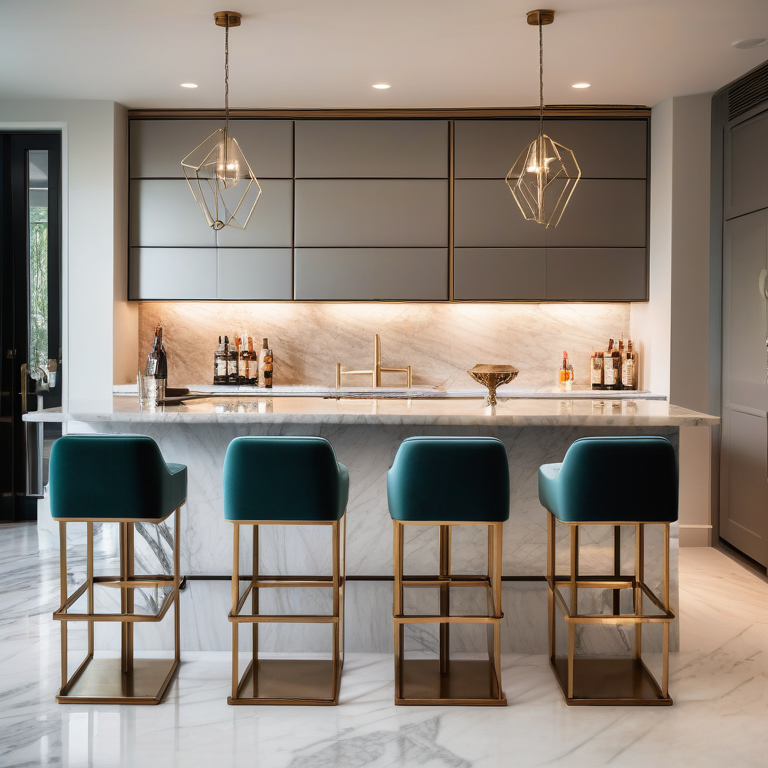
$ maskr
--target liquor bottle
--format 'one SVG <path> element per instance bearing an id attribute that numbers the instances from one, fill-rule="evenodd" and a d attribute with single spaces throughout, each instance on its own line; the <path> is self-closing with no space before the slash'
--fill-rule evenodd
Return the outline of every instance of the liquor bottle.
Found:
<path id="1" fill-rule="evenodd" d="M 604 356 L 602 350 L 597 350 L 593 349 L 590 361 L 591 367 L 591 375 L 590 377 L 592 390 L 601 390 L 604 388 L 603 383 L 603 364 Z"/>
<path id="2" fill-rule="evenodd" d="M 614 339 L 610 338 L 607 350 L 604 355 L 603 366 L 603 389 L 608 390 L 612 390 L 616 389 L 617 372 L 615 367 L 614 346 Z"/>
<path id="3" fill-rule="evenodd" d="M 249 385 L 249 353 L 247 343 L 248 336 L 246 331 L 242 331 L 237 338 L 238 360 L 238 385 Z"/>
<path id="4" fill-rule="evenodd" d="M 247 339 L 248 345 L 248 383 L 253 386 L 257 386 L 259 381 L 258 372 L 258 353 L 253 350 L 253 339 L 249 335 Z"/>
<path id="5" fill-rule="evenodd" d="M 623 338 L 621 338 L 618 347 L 614 344 L 613 355 L 613 361 L 615 374 L 614 389 L 622 389 L 621 377 L 623 352 Z"/>
<path id="6" fill-rule="evenodd" d="M 163 344 L 163 331 L 161 326 L 156 326 L 153 346 L 148 356 L 145 371 L 145 376 L 150 377 L 167 382 L 167 359 Z"/>
<path id="7" fill-rule="evenodd" d="M 259 355 L 258 378 L 260 387 L 268 388 L 272 388 L 273 362 L 273 354 L 268 344 L 268 339 L 264 337 L 262 350 Z"/>
<path id="8" fill-rule="evenodd" d="M 561 369 L 559 371 L 559 385 L 560 391 L 570 391 L 572 386 L 573 378 L 573 368 L 569 363 L 567 351 L 563 351 L 563 360 Z"/>
<path id="9" fill-rule="evenodd" d="M 221 336 L 219 336 L 219 345 L 214 354 L 214 385 L 223 385 L 227 384 L 227 352 Z"/>
<path id="10" fill-rule="evenodd" d="M 230 345 L 228 337 L 225 335 L 224 343 L 226 355 L 227 384 L 232 385 L 237 385 L 238 381 L 238 355 L 236 345 Z"/>
<path id="11" fill-rule="evenodd" d="M 637 377 L 638 372 L 637 365 L 637 354 L 634 350 L 633 342 L 629 338 L 627 346 L 627 350 L 623 364 L 622 379 L 623 389 L 637 390 L 638 386 Z"/>
<path id="12" fill-rule="evenodd" d="M 624 340 L 621 336 L 618 346 L 618 365 L 616 383 L 616 389 L 624 389 L 623 379 L 624 369 L 624 364 L 626 355 L 624 347 Z"/>

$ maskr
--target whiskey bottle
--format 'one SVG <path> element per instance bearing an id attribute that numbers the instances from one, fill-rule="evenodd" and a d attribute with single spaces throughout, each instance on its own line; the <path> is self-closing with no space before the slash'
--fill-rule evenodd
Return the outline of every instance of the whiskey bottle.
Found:
<path id="1" fill-rule="evenodd" d="M 637 390 L 638 386 L 637 354 L 634 350 L 633 342 L 629 338 L 627 346 L 627 351 L 624 359 L 622 373 L 622 384 L 624 389 Z"/>
<path id="2" fill-rule="evenodd" d="M 227 365 L 226 364 L 227 378 L 227 384 L 232 385 L 237 385 L 238 381 L 238 355 L 236 345 L 230 345 L 228 336 L 225 336 L 224 344 L 225 348 Z"/>
<path id="3" fill-rule="evenodd" d="M 604 356 L 603 381 L 603 389 L 608 390 L 616 390 L 617 372 L 615 365 L 616 359 L 614 356 L 614 339 L 610 338 L 607 350 Z"/>
<path id="4" fill-rule="evenodd" d="M 152 350 L 149 353 L 145 370 L 145 376 L 150 377 L 167 382 L 167 359 L 163 344 L 163 330 L 161 326 L 156 326 Z"/>
<path id="5" fill-rule="evenodd" d="M 590 378 L 592 390 L 603 390 L 603 364 L 604 356 L 602 351 L 593 349 L 590 361 L 591 367 Z"/>
<path id="6" fill-rule="evenodd" d="M 249 383 L 248 376 L 248 371 L 249 357 L 247 345 L 247 331 L 243 331 L 236 337 L 238 360 L 238 385 L 246 385 Z"/>
<path id="7" fill-rule="evenodd" d="M 219 345 L 214 354 L 214 385 L 223 385 L 227 384 L 227 352 L 221 336 L 219 336 Z"/>
<path id="8" fill-rule="evenodd" d="M 258 386 L 258 355 L 253 348 L 253 340 L 251 336 L 248 336 L 247 340 L 248 344 L 248 383 L 252 386 Z"/>
<path id="9" fill-rule="evenodd" d="M 262 350 L 260 352 L 259 356 L 258 379 L 260 387 L 268 388 L 272 388 L 273 362 L 273 354 L 271 348 L 269 348 L 268 339 L 264 337 Z"/>
<path id="10" fill-rule="evenodd" d="M 623 381 L 624 367 L 624 363 L 626 355 L 624 347 L 624 340 L 621 336 L 618 346 L 618 363 L 616 383 L 616 389 L 624 389 Z"/>

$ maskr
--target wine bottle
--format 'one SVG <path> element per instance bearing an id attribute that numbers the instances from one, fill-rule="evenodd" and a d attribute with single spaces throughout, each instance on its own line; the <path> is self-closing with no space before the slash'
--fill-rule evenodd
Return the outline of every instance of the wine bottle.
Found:
<path id="1" fill-rule="evenodd" d="M 230 345 L 229 338 L 225 334 L 224 343 L 226 358 L 226 383 L 230 385 L 237 385 L 238 381 L 238 357 L 236 345 Z"/>
<path id="2" fill-rule="evenodd" d="M 226 350 L 221 336 L 219 336 L 219 345 L 214 354 L 214 385 L 225 385 L 227 382 L 227 359 Z"/>
<path id="3" fill-rule="evenodd" d="M 253 350 L 253 340 L 251 336 L 248 336 L 248 384 L 254 386 L 258 385 L 258 353 Z"/>
<path id="4" fill-rule="evenodd" d="M 273 362 L 273 354 L 271 348 L 269 348 L 268 339 L 264 337 L 262 350 L 260 352 L 259 357 L 258 378 L 260 387 L 268 388 L 272 388 Z"/>
<path id="5" fill-rule="evenodd" d="M 602 350 L 597 350 L 593 349 L 590 361 L 591 365 L 591 390 L 599 390 L 603 389 L 603 354 Z"/>
<path id="6" fill-rule="evenodd" d="M 156 326 L 152 350 L 149 353 L 145 370 L 145 376 L 165 381 L 167 381 L 167 357 L 163 345 L 163 331 L 161 326 Z"/>

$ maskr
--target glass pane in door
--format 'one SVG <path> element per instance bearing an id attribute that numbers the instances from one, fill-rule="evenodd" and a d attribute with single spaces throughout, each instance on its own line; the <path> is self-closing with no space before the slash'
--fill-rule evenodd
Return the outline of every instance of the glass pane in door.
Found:
<path id="1" fill-rule="evenodd" d="M 47 371 L 49 353 L 48 332 L 49 326 L 48 303 L 48 188 L 48 150 L 28 150 L 28 199 L 29 235 L 29 371 L 33 378 L 38 378 L 35 368 Z"/>

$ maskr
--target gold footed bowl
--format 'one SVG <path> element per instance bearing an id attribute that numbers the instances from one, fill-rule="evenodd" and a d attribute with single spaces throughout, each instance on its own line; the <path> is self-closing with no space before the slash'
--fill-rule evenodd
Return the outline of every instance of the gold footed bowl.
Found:
<path id="1" fill-rule="evenodd" d="M 494 365 L 477 365 L 466 371 L 477 382 L 488 388 L 488 392 L 487 405 L 494 406 L 497 404 L 496 390 L 500 386 L 513 381 L 517 376 L 520 371 L 512 366 Z"/>

